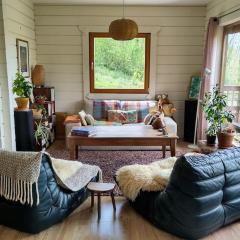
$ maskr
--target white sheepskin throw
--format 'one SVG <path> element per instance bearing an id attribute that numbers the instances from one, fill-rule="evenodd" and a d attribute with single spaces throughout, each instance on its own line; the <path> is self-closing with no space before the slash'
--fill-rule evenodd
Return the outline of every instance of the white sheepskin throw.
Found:
<path id="1" fill-rule="evenodd" d="M 141 190 L 144 191 L 159 191 L 164 189 L 168 183 L 173 167 L 177 159 L 176 157 L 171 157 L 166 159 L 154 162 L 150 164 L 146 165 L 142 165 L 136 164 L 122 167 L 117 171 L 116 175 L 116 179 L 122 192 L 124 196 L 133 201 L 135 200 Z"/>
<path id="2" fill-rule="evenodd" d="M 65 160 L 61 159 L 57 159 L 50 157 L 52 168 L 53 166 L 54 174 L 59 185 L 66 189 L 73 191 L 78 191 L 87 185 L 91 180 L 94 177 L 98 174 L 99 176 L 99 182 L 102 182 L 102 173 L 101 169 L 97 166 L 93 165 L 83 164 L 81 162 L 75 161 Z"/>

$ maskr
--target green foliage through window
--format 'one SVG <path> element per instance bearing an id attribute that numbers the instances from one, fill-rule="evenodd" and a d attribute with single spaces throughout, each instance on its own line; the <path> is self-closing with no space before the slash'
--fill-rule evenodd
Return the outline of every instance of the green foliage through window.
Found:
<path id="1" fill-rule="evenodd" d="M 226 51 L 225 68 L 224 79 L 224 85 L 231 86 L 240 86 L 240 32 L 236 32 L 238 33 L 227 34 Z"/>
<path id="2" fill-rule="evenodd" d="M 136 38 L 130 41 L 117 41 L 110 38 L 96 37 L 98 38 L 94 38 L 94 85 L 95 89 L 144 89 L 145 71 L 145 38 L 142 37 Z"/>

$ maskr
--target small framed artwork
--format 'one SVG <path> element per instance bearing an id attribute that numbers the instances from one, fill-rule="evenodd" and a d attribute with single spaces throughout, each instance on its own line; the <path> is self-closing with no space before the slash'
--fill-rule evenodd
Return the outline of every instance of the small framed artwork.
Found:
<path id="1" fill-rule="evenodd" d="M 30 77 L 30 73 L 29 58 L 29 46 L 28 41 L 23 40 L 19 39 L 16 39 L 17 55 L 17 57 L 18 71 L 21 72 L 24 77 Z"/>
<path id="2" fill-rule="evenodd" d="M 193 76 L 191 79 L 189 91 L 189 99 L 198 99 L 200 91 L 201 85 L 201 77 L 199 76 Z"/>

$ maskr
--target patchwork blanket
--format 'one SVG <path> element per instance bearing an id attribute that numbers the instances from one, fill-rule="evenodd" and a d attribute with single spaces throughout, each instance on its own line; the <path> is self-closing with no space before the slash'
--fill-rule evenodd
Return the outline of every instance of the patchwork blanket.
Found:
<path id="1" fill-rule="evenodd" d="M 18 201 L 23 204 L 33 205 L 33 186 L 36 186 L 37 201 L 37 205 L 39 204 L 38 181 L 40 170 L 41 165 L 42 157 L 43 152 L 16 152 L 4 151 L 0 150 L 0 196 L 4 197 L 5 199 L 14 201 Z M 90 180 L 98 174 L 99 174 L 99 181 L 103 180 L 102 179 L 102 174 L 101 169 L 97 166 L 83 164 L 79 162 L 57 159 L 55 159 L 48 155 L 50 163 L 51 164 L 57 181 L 60 186 L 64 188 L 68 189 L 72 191 L 77 191 L 87 185 Z"/>
<path id="2" fill-rule="evenodd" d="M 125 166 L 119 169 L 116 174 L 116 179 L 121 190 L 124 196 L 133 201 L 134 201 L 142 189 L 142 191 L 159 191 L 164 189 L 168 183 L 173 167 L 177 159 L 176 157 L 173 157 L 158 161 L 157 161 L 147 165 L 141 165 L 137 164 L 133 165 Z"/>

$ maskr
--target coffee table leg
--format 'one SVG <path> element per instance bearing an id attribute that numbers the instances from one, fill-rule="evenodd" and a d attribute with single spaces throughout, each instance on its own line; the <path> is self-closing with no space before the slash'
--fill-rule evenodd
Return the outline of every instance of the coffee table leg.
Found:
<path id="1" fill-rule="evenodd" d="M 163 158 L 167 157 L 166 156 L 166 146 L 164 145 L 162 146 L 162 150 Z"/>
<path id="2" fill-rule="evenodd" d="M 70 144 L 69 149 L 69 153 L 71 161 L 72 160 L 76 160 L 77 159 L 76 152 L 76 147 L 78 147 L 74 144 Z"/>
<path id="3" fill-rule="evenodd" d="M 75 145 L 75 158 L 77 161 L 78 157 L 78 145 Z"/>
<path id="4" fill-rule="evenodd" d="M 114 193 L 112 191 L 111 193 L 112 205 L 113 205 L 114 213 L 116 210 L 116 206 L 114 197 Z"/>
<path id="5" fill-rule="evenodd" d="M 98 193 L 98 220 L 100 220 L 101 216 L 101 193 Z"/>
<path id="6" fill-rule="evenodd" d="M 177 139 L 171 139 L 171 144 L 170 142 L 171 146 L 170 147 L 171 151 L 171 155 L 173 158 L 176 154 L 176 145 Z"/>
<path id="7" fill-rule="evenodd" d="M 94 207 L 94 192 L 91 192 L 91 207 Z"/>

